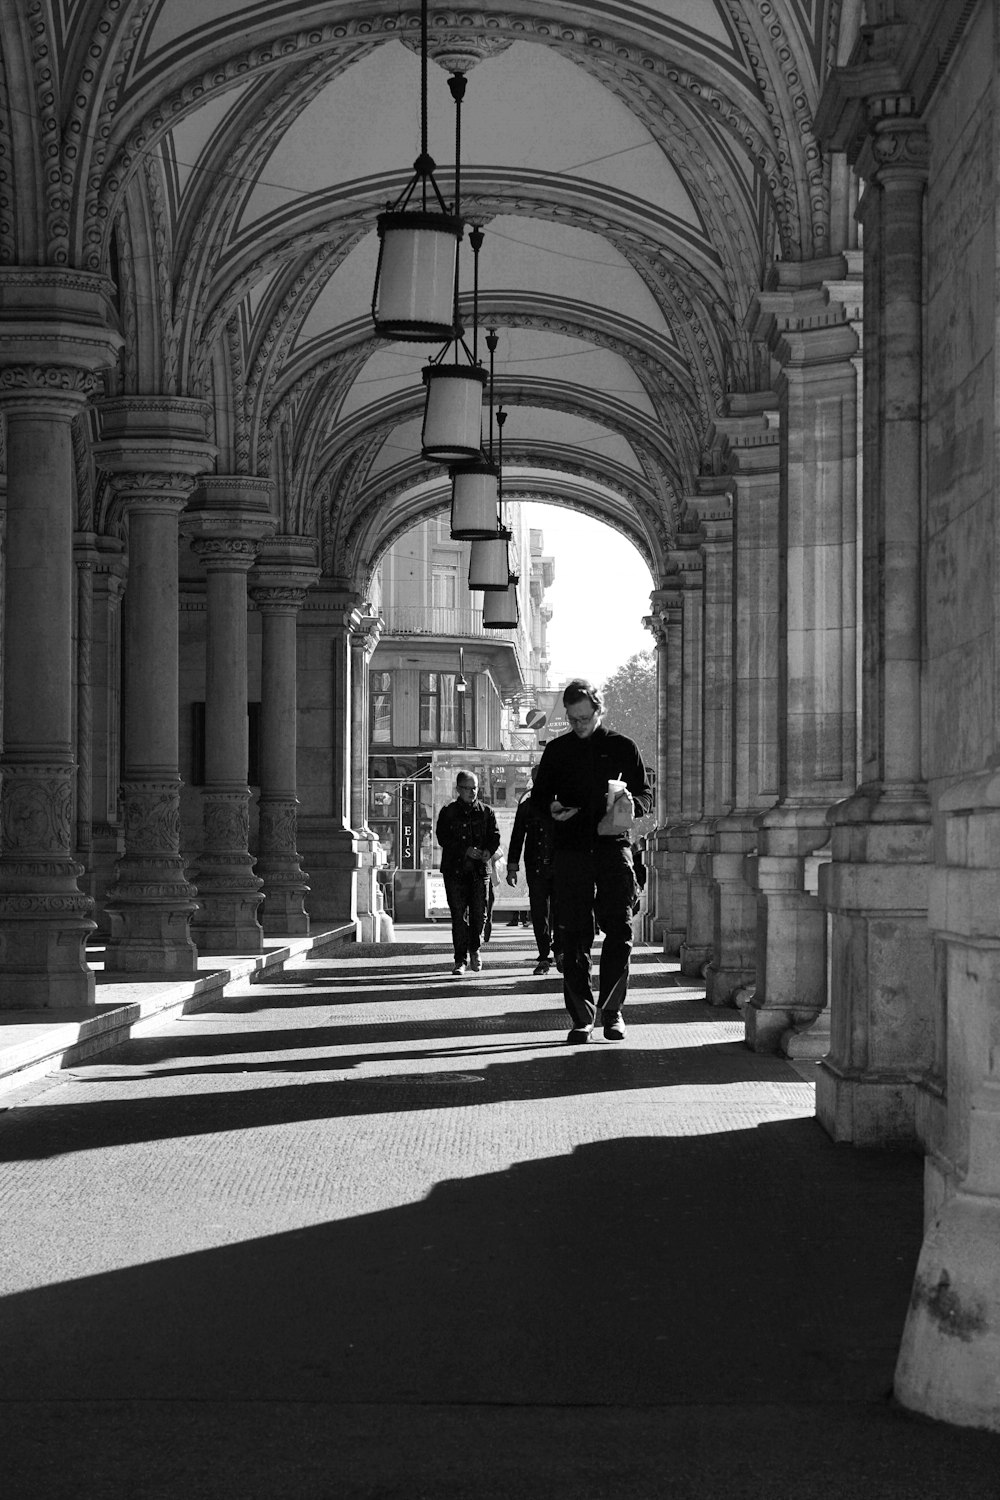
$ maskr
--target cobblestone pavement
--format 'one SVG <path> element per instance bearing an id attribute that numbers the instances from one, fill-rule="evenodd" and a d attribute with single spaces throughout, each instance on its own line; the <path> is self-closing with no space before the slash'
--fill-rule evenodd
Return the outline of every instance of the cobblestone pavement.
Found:
<path id="1" fill-rule="evenodd" d="M 70 1497 L 577 1497 L 996 1497 L 1000 1440 L 916 1420 L 891 1405 L 892 1370 L 920 1238 L 921 1164 L 916 1157 L 833 1146 L 812 1118 L 813 1084 L 785 1061 L 748 1052 L 736 1012 L 712 1010 L 655 949 L 636 950 L 627 1042 L 568 1048 L 558 975 L 535 979 L 527 934 L 497 933 L 483 975 L 452 979 L 445 932 L 399 929 L 396 949 L 317 960 L 23 1092 L 0 1115 L 0 1209 L 6 1229 L 0 1317 L 0 1415 L 6 1500 Z"/>

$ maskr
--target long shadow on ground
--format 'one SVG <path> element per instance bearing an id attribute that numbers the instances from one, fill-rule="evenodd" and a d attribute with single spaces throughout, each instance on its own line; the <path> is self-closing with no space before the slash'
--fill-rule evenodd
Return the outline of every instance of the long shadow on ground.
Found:
<path id="1" fill-rule="evenodd" d="M 921 1231 L 920 1162 L 907 1155 L 846 1150 L 829 1142 L 812 1121 L 787 1121 L 717 1135 L 619 1139 L 476 1178 L 442 1182 L 422 1202 L 15 1295 L 0 1302 L 0 1374 L 18 1401 L 136 1403 L 137 1427 L 116 1447 L 92 1440 L 84 1486 L 36 1489 L 35 1494 L 151 1495 L 586 1496 L 928 1497 L 994 1497 L 1000 1441 L 889 1416 L 886 1403 Z M 47 1451 L 21 1433 L 4 1457 L 15 1495 L 30 1495 L 31 1475 L 56 1470 Z M 145 1403 L 176 1402 L 174 1427 L 141 1414 Z M 296 1443 L 281 1445 L 267 1403 L 280 1403 Z M 61 1425 L 67 1447 L 80 1443 L 80 1424 L 67 1405 Z M 545 1412 L 542 1431 L 503 1415 L 528 1408 Z M 205 1403 L 215 1403 L 231 1424 L 205 1422 Z M 394 1413 L 375 1441 L 375 1409 Z M 446 1426 L 444 1454 L 426 1440 Z M 638 1448 L 624 1442 L 630 1430 L 646 1437 Z"/>

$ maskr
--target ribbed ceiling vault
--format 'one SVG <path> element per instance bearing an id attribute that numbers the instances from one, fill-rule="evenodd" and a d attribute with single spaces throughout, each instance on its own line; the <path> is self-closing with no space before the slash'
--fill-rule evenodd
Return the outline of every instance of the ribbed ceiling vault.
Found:
<path id="1" fill-rule="evenodd" d="M 0 261 L 67 265 L 114 275 L 127 347 L 112 384 L 120 392 L 202 395 L 213 404 L 220 471 L 274 476 L 283 530 L 316 532 L 328 571 L 360 588 L 399 529 L 444 506 L 445 484 L 419 462 L 420 368 L 434 350 L 381 344 L 372 337 L 369 304 L 376 259 L 375 215 L 404 185 L 418 147 L 419 4 L 220 0 L 33 0 L 0 7 Z M 481 263 L 481 324 L 500 329 L 496 389 L 510 410 L 505 447 L 527 477 L 519 491 L 605 519 L 630 536 L 658 578 L 728 394 L 768 388 L 770 363 L 744 332 L 744 315 L 775 257 L 807 259 L 842 247 L 830 243 L 830 168 L 814 140 L 813 115 L 827 71 L 845 53 L 861 20 L 861 0 L 592 0 L 587 3 L 523 2 L 461 10 L 431 5 L 430 52 L 471 67 L 463 118 L 463 212 L 487 232 Z M 443 68 L 430 67 L 431 149 L 445 194 L 452 192 L 452 111 Z M 88 506 L 101 503 L 84 476 Z M 32 115 L 49 128 L 26 133 Z"/>

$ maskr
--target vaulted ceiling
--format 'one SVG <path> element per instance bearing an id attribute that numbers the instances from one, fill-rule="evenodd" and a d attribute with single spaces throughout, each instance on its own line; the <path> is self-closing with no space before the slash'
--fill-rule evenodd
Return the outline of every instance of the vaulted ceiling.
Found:
<path id="1" fill-rule="evenodd" d="M 376 214 L 403 189 L 419 146 L 420 5 L 260 0 L 32 0 L 0 11 L 0 256 L 6 263 L 60 263 L 113 273 L 127 342 L 117 386 L 125 392 L 200 395 L 213 403 L 219 472 L 274 475 L 286 530 L 320 535 L 326 571 L 359 582 L 392 537 L 445 502 L 446 478 L 419 460 L 424 346 L 376 341 L 369 312 L 377 254 Z M 430 6 L 429 142 L 446 195 L 453 179 L 454 118 L 446 74 L 467 71 L 462 153 L 462 213 L 486 230 L 480 265 L 480 322 L 498 327 L 497 394 L 507 407 L 508 493 L 553 500 L 607 520 L 633 538 L 658 577 L 727 393 L 767 389 L 771 371 L 742 321 L 774 258 L 807 259 L 839 249 L 831 222 L 830 170 L 811 123 L 824 79 L 856 35 L 861 0 L 588 0 L 588 4 L 525 0 L 464 10 Z M 47 154 L 28 149 L 23 122 L 31 111 L 51 120 Z"/>

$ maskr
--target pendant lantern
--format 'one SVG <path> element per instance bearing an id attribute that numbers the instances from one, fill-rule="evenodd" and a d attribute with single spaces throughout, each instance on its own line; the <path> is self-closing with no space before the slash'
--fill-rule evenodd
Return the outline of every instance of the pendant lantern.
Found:
<path id="1" fill-rule="evenodd" d="M 470 589 L 478 589 L 486 591 L 506 591 L 510 581 L 509 554 L 510 532 L 502 527 L 490 538 L 475 539 L 470 544 L 470 561 L 468 581 Z"/>
<path id="2" fill-rule="evenodd" d="M 506 591 L 485 591 L 483 598 L 482 622 L 485 629 L 516 629 L 519 622 L 519 610 L 517 592 L 519 576 L 511 574 Z"/>
<path id="3" fill-rule="evenodd" d="M 422 372 L 426 395 L 421 444 L 423 457 L 429 461 L 446 463 L 471 462 L 482 455 L 482 409 L 487 377 L 478 359 L 478 259 L 484 236 L 478 226 L 471 229 L 470 240 L 474 258 L 473 343 L 472 351 L 466 344 L 460 327 L 458 334 Z M 457 272 L 454 288 L 454 323 L 459 324 L 458 281 Z M 451 364 L 443 361 L 450 348 L 455 352 Z M 465 79 L 457 76 L 448 82 L 464 85 Z"/>
<path id="4" fill-rule="evenodd" d="M 479 462 L 453 468 L 451 474 L 452 484 L 451 539 L 458 540 L 488 539 L 497 535 L 499 524 L 499 503 L 498 499 L 499 467 L 481 458 Z"/>
<path id="5" fill-rule="evenodd" d="M 482 409 L 487 376 L 479 366 L 456 364 L 429 365 L 422 371 L 426 397 L 421 443 L 423 457 L 431 461 L 453 463 L 473 460 L 482 453 Z"/>
<path id="6" fill-rule="evenodd" d="M 398 200 L 377 217 L 379 252 L 372 302 L 373 323 L 377 335 L 392 340 L 430 342 L 449 340 L 457 336 L 454 292 L 459 244 L 463 235 L 463 223 L 457 206 L 450 212 L 434 180 L 435 163 L 428 151 L 427 105 L 427 62 L 428 0 L 421 0 L 421 150 L 414 164 L 414 175 Z M 409 207 L 419 185 L 419 207 Z"/>

